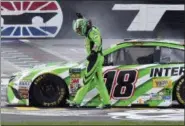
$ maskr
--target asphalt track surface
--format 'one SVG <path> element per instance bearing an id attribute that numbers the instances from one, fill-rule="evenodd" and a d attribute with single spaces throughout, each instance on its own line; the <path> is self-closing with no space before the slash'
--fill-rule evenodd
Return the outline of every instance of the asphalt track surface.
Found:
<path id="1" fill-rule="evenodd" d="M 115 108 L 104 110 L 97 109 L 93 108 L 79 108 L 81 109 L 73 108 L 42 108 L 15 106 L 8 106 L 6 102 L 6 89 L 8 78 L 11 74 L 20 70 L 39 64 L 51 62 L 58 62 L 62 61 L 69 62 L 73 62 L 83 60 L 85 56 L 84 44 L 83 40 L 78 39 L 78 40 L 33 40 L 10 40 L 2 41 L 1 46 L 1 121 L 6 121 L 18 122 L 27 121 L 69 121 L 107 121 L 130 120 L 142 121 L 143 119 L 148 120 L 181 121 L 184 121 L 184 108 L 179 108 L 178 105 L 172 108 L 165 109 L 161 108 Z M 104 40 L 104 48 L 108 47 L 112 44 L 123 41 L 121 40 Z"/>

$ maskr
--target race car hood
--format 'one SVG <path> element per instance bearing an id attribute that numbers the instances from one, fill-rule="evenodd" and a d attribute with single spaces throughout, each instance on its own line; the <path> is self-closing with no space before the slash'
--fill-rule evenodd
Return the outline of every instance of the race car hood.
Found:
<path id="1" fill-rule="evenodd" d="M 69 71 L 70 68 L 80 68 L 84 67 L 83 68 L 86 66 L 82 63 L 80 64 L 76 62 L 77 63 L 73 62 L 74 63 L 70 62 L 66 63 L 67 62 L 54 62 L 56 63 L 51 63 L 38 65 L 33 67 L 33 68 L 26 69 L 19 72 L 15 73 L 11 76 L 10 81 L 16 81 L 25 80 L 32 81 L 38 76 L 45 73 L 51 73 L 56 74 L 56 75 L 64 72 Z"/>

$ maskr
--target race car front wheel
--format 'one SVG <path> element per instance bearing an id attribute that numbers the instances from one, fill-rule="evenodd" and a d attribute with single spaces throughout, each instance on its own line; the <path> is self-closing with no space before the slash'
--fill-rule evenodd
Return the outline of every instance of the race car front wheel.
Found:
<path id="1" fill-rule="evenodd" d="M 179 104 L 183 106 L 185 106 L 185 81 L 184 77 L 183 77 L 179 79 L 175 87 L 175 92 L 176 98 Z"/>
<path id="2" fill-rule="evenodd" d="M 30 105 L 36 106 L 49 107 L 64 106 L 66 102 L 66 99 L 68 95 L 68 92 L 66 83 L 59 77 L 55 75 L 51 74 L 44 74 L 42 75 L 41 75 L 35 79 L 31 86 L 30 92 L 29 93 L 29 97 Z"/>

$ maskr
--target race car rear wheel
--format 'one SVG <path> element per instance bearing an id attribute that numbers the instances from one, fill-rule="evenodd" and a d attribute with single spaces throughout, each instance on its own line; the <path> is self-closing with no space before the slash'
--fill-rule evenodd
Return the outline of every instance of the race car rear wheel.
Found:
<path id="1" fill-rule="evenodd" d="M 175 93 L 176 99 L 181 106 L 185 106 L 185 81 L 184 77 L 183 77 L 179 79 L 176 84 L 175 89 Z"/>
<path id="2" fill-rule="evenodd" d="M 64 106 L 66 102 L 66 98 L 68 97 L 68 92 L 66 83 L 59 77 L 55 75 L 51 74 L 43 74 L 36 78 L 32 84 L 31 89 L 30 87 L 29 98 L 30 105 L 36 106 L 49 107 Z"/>

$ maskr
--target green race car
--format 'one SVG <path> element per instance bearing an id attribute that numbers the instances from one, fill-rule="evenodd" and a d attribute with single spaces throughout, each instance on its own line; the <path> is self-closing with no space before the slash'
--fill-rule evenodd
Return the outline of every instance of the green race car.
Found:
<path id="1" fill-rule="evenodd" d="M 185 105 L 185 88 L 184 73 L 185 69 L 184 64 L 184 45 L 178 42 L 150 40 L 130 40 L 117 44 L 113 45 L 109 48 L 104 50 L 103 53 L 105 57 L 103 70 L 104 78 L 110 97 L 112 106 L 125 106 L 142 105 L 156 107 L 162 106 L 164 107 L 168 107 L 172 105 L 172 101 L 177 100 L 180 105 Z M 83 86 L 83 78 L 86 66 L 86 59 L 82 62 L 74 63 L 53 63 L 40 65 L 35 67 L 12 75 L 9 81 L 7 92 L 8 103 L 11 104 L 52 107 L 57 106 L 67 106 L 66 100 L 68 99 L 72 100 L 80 87 Z M 99 106 L 102 102 L 96 87 L 87 93 L 81 105 L 84 106 Z"/>

